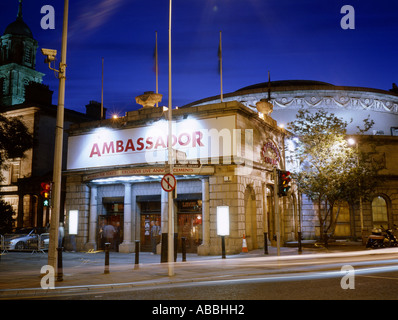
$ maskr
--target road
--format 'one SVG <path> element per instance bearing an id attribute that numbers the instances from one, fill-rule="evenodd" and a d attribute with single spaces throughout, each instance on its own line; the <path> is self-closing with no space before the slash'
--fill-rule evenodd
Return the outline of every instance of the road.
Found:
<path id="1" fill-rule="evenodd" d="M 103 287 L 97 290 L 69 290 L 52 296 L 46 295 L 45 299 L 70 300 L 181 300 L 190 301 L 201 300 L 205 301 L 214 300 L 346 300 L 398 300 L 398 252 L 387 252 L 381 255 L 380 251 L 373 254 L 358 254 L 351 252 L 338 256 L 328 255 L 318 255 L 309 259 L 298 256 L 287 258 L 283 260 L 264 258 L 237 259 L 229 263 L 230 270 L 225 269 L 225 278 L 221 277 L 209 280 L 203 279 L 197 281 L 130 287 Z M 231 269 L 244 266 L 251 269 L 251 274 L 232 274 Z M 218 262 L 213 262 L 215 269 Z"/>

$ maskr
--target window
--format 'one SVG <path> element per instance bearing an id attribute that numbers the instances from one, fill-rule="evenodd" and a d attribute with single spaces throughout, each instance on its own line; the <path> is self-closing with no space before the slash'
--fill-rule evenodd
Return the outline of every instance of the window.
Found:
<path id="1" fill-rule="evenodd" d="M 384 228 L 388 228 L 388 220 L 387 205 L 386 201 L 383 197 L 379 196 L 376 196 L 372 201 L 372 211 L 373 227 L 378 228 L 379 228 L 381 224 Z"/>
<path id="2" fill-rule="evenodd" d="M 20 167 L 19 163 L 13 163 L 11 167 L 11 183 L 17 183 L 18 179 L 20 176 Z"/>

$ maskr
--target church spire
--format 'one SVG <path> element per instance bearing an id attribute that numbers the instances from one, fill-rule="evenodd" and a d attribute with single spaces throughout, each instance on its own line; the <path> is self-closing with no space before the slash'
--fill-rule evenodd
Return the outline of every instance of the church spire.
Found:
<path id="1" fill-rule="evenodd" d="M 19 6 L 18 10 L 17 19 L 21 19 L 21 21 L 23 16 L 22 13 L 22 0 L 19 0 Z"/>

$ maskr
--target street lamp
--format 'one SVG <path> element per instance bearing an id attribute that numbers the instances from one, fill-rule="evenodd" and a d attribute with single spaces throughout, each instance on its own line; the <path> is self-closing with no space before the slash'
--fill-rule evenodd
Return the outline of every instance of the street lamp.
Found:
<path id="1" fill-rule="evenodd" d="M 50 234 L 50 239 L 48 253 L 48 265 L 52 266 L 55 270 L 57 266 L 57 256 L 58 234 L 60 212 L 61 188 L 61 182 L 63 139 L 64 112 L 66 69 L 67 36 L 68 22 L 68 16 L 69 0 L 64 0 L 64 7 L 63 28 L 62 37 L 61 60 L 59 66 L 59 70 L 55 70 L 58 74 L 59 81 L 58 104 L 56 123 L 55 134 L 54 167 L 53 168 L 52 209 L 51 213 Z M 46 61 L 48 63 L 55 60 L 56 50 L 42 49 L 43 54 L 47 56 Z"/>
<path id="2" fill-rule="evenodd" d="M 361 232 L 361 236 L 363 242 L 364 240 L 363 233 L 364 233 L 363 214 L 362 196 L 361 194 L 359 201 L 360 199 L 360 214 Z M 349 145 L 353 146 L 355 145 L 357 153 L 357 165 L 359 169 L 359 162 L 358 151 L 359 149 L 358 144 L 355 139 L 349 137 L 347 141 Z M 359 186 L 361 186 L 359 180 Z"/>
<path id="3" fill-rule="evenodd" d="M 172 0 L 169 0 L 169 64 L 169 69 L 168 71 L 169 75 L 168 98 L 168 151 L 169 173 L 173 175 L 173 165 L 172 161 L 173 157 L 172 148 L 172 93 L 171 70 L 171 29 L 172 7 Z M 168 191 L 168 276 L 174 276 L 174 222 L 173 193 Z"/>

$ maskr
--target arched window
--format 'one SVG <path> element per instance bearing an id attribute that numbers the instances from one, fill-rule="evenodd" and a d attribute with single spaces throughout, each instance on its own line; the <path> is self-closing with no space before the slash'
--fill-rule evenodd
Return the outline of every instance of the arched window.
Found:
<path id="1" fill-rule="evenodd" d="M 379 228 L 381 224 L 384 228 L 388 228 L 388 216 L 387 205 L 386 201 L 383 197 L 379 196 L 376 196 L 372 201 L 372 213 L 373 227 L 378 228 Z"/>

